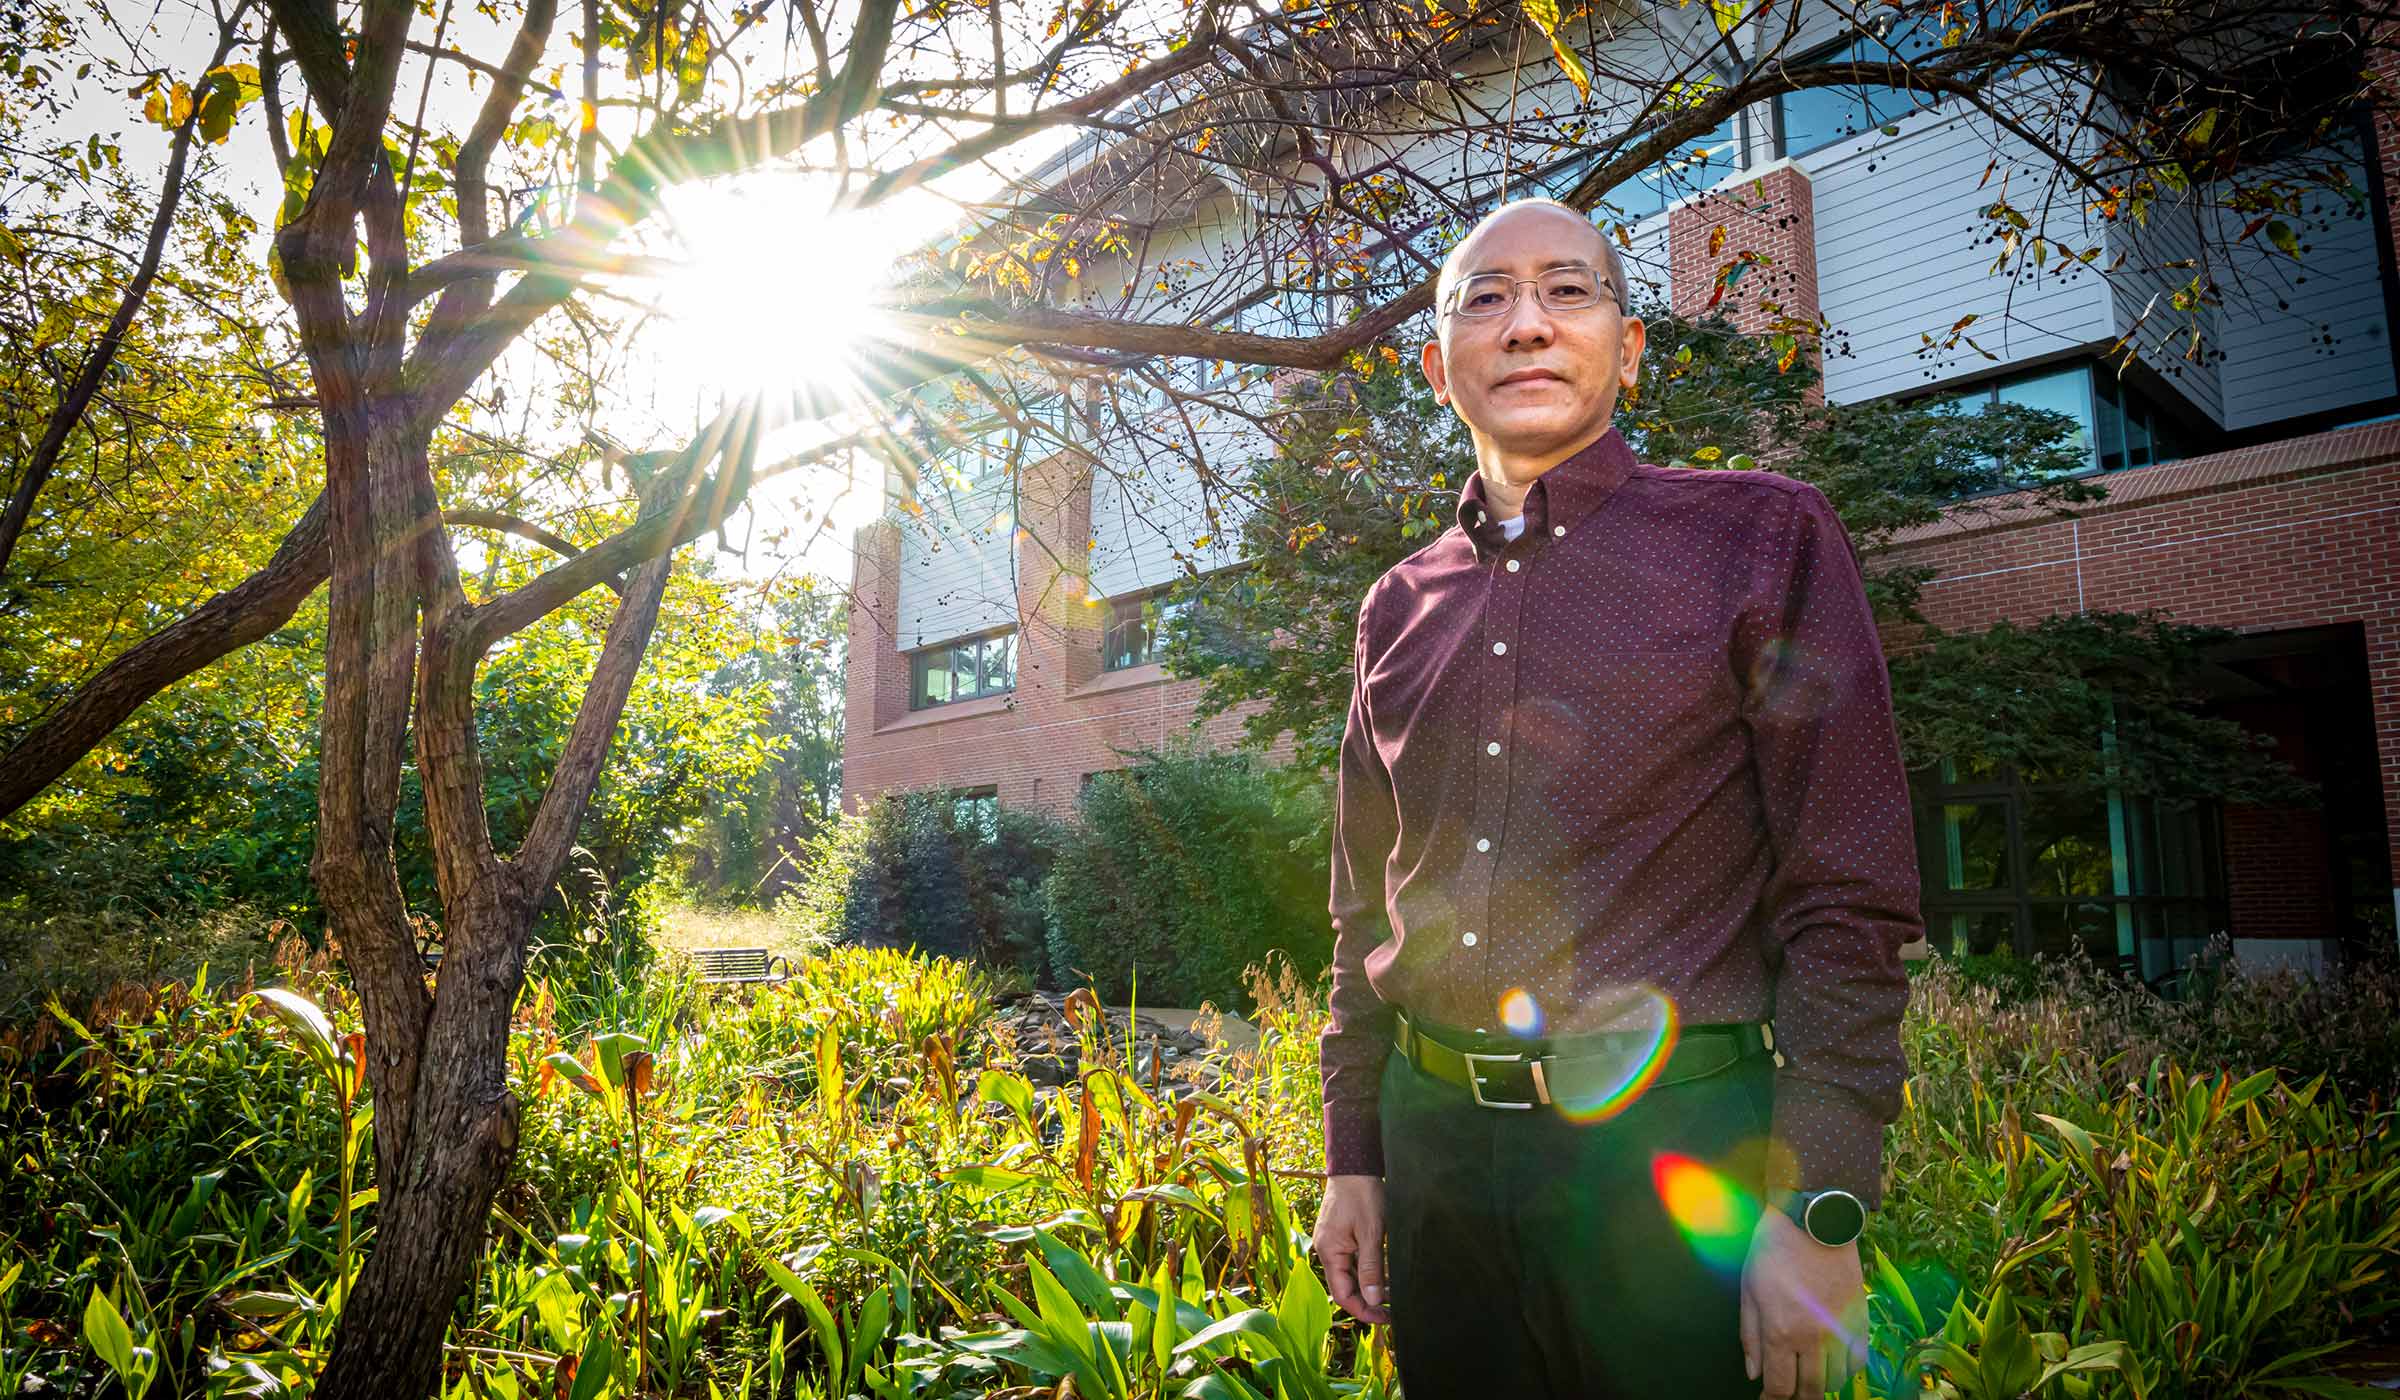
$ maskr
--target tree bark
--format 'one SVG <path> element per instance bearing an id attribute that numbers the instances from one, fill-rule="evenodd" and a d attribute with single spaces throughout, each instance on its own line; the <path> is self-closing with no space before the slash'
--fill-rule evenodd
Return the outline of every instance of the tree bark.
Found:
<path id="1" fill-rule="evenodd" d="M 16 810 L 57 779 L 153 696 L 176 682 L 281 627 L 326 578 L 329 565 L 327 501 L 322 493 L 282 542 L 267 565 L 237 585 L 214 596 L 193 613 L 132 647 L 85 683 L 0 758 L 0 816 Z"/>

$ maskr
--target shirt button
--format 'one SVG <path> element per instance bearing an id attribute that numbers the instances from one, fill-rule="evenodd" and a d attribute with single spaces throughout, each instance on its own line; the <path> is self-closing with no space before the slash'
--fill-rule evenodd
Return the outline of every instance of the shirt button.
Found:
<path id="1" fill-rule="evenodd" d="M 1487 838 L 1479 838 L 1476 843 L 1476 849 L 1480 852 L 1488 852 L 1492 842 Z"/>
<path id="2" fill-rule="evenodd" d="M 1516 559 L 1511 559 L 1506 562 L 1506 567 L 1509 572 L 1518 572 L 1521 566 L 1521 561 Z"/>
<path id="3" fill-rule="evenodd" d="M 1506 642 L 1495 642 L 1492 647 L 1494 654 L 1505 654 L 1507 647 Z"/>
<path id="4" fill-rule="evenodd" d="M 1566 532 L 1566 527 L 1562 524 L 1553 526 L 1553 531 L 1554 536 L 1563 536 Z"/>
<path id="5" fill-rule="evenodd" d="M 1471 947 L 1476 945 L 1478 941 L 1478 935 L 1472 931 L 1461 934 L 1461 941 L 1463 945 Z"/>
<path id="6" fill-rule="evenodd" d="M 1487 744 L 1487 754 L 1497 756 L 1501 751 L 1501 744 L 1497 741 L 1492 741 Z"/>

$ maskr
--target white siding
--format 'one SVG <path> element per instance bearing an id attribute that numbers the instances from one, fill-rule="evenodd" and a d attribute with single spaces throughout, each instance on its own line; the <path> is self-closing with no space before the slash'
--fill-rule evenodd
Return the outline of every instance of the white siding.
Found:
<path id="1" fill-rule="evenodd" d="M 1238 488 L 1248 465 L 1272 449 L 1265 437 L 1245 422 L 1197 425 L 1198 452 L 1213 472 L 1231 480 L 1206 488 L 1181 452 L 1191 449 L 1160 443 L 1137 449 L 1129 445 L 1110 453 L 1111 469 L 1096 473 L 1092 489 L 1092 536 L 1090 597 L 1116 597 L 1166 583 L 1185 574 L 1185 563 L 1201 573 L 1241 562 L 1239 530 L 1252 505 Z M 1180 439 L 1181 428 L 1163 430 Z"/>
<path id="2" fill-rule="evenodd" d="M 2196 317 L 2173 307 L 2172 297 L 2192 280 L 2202 249 L 2199 220 L 2205 216 L 2190 203 L 2163 201 L 2152 206 L 2143 222 L 2122 218 L 2109 228 L 2109 261 L 2118 265 L 2111 278 L 2114 323 L 2112 340 L 2129 336 L 2140 360 L 2158 372 L 2168 385 L 2211 421 L 2222 423 L 2222 388 L 2216 356 L 2220 329 L 2215 309 L 2201 306 Z M 2189 355 L 2195 322 L 2201 333 L 2201 353 Z"/>
<path id="3" fill-rule="evenodd" d="M 2289 222 L 2303 251 L 2298 261 L 2275 250 L 2263 235 L 2233 251 L 2220 315 L 2224 422 L 2232 430 L 2369 402 L 2391 395 L 2395 388 L 2387 307 L 2381 286 L 2375 220 L 2362 199 L 2370 187 L 2353 145 L 2347 152 L 2352 185 L 2363 195 L 2359 208 L 2333 192 L 2317 188 L 2302 196 L 2302 218 Z M 2240 233 L 2249 218 L 2220 210 L 2219 226 L 2227 242 Z"/>
<path id="4" fill-rule="evenodd" d="M 955 494 L 930 476 L 921 486 L 925 508 L 922 515 L 901 511 L 901 564 L 898 591 L 898 647 L 905 651 L 1013 623 L 1016 616 L 1014 531 L 1009 482 Z"/>
<path id="5" fill-rule="evenodd" d="M 1979 115 L 1945 107 L 1903 119 L 1895 137 L 1876 133 L 1811 154 L 1798 162 L 1812 177 L 1820 306 L 1831 327 L 1824 374 L 1827 398 L 1844 403 L 1904 392 L 2105 341 L 2111 336 L 2109 293 L 2100 267 L 2051 259 L 2045 269 L 2005 277 L 1990 271 L 1998 249 L 1983 213 L 2006 188 L 2011 204 L 2036 221 L 2035 229 L 2071 248 L 2086 248 L 2101 237 L 2072 198 L 2059 198 L 2045 220 L 2041 212 L 2052 166 L 2032 147 Z M 1998 360 L 1987 359 L 1963 340 L 1947 350 L 1939 348 L 1953 324 L 1971 313 L 1978 318 L 1963 333 Z"/>

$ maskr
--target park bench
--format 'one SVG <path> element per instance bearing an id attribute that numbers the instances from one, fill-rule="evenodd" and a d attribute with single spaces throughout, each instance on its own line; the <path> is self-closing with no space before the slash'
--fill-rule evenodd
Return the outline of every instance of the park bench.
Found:
<path id="1" fill-rule="evenodd" d="M 706 948 L 689 950 L 688 954 L 706 983 L 743 984 L 781 982 L 792 976 L 792 968 L 788 959 L 762 948 Z"/>

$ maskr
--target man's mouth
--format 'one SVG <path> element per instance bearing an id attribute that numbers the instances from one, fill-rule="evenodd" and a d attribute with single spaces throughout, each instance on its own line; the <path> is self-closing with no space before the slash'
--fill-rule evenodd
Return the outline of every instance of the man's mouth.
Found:
<path id="1" fill-rule="evenodd" d="M 1526 369 L 1509 374 L 1498 381 L 1495 387 L 1505 387 L 1513 385 L 1540 383 L 1564 383 L 1563 377 L 1554 372 L 1542 369 Z"/>

